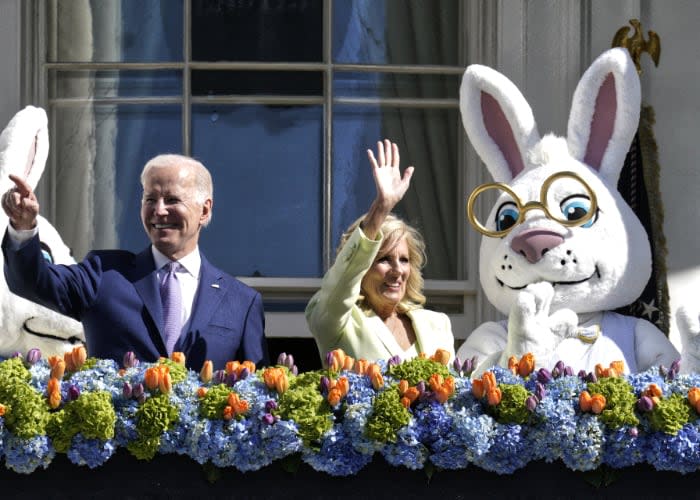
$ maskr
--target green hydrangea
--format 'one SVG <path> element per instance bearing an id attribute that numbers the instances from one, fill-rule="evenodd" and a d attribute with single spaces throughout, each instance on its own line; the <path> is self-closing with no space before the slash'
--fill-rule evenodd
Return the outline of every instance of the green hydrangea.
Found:
<path id="1" fill-rule="evenodd" d="M 178 421 L 179 415 L 179 411 L 177 407 L 170 402 L 169 395 L 165 394 L 159 394 L 149 398 L 140 406 L 135 415 L 138 438 L 128 443 L 127 448 L 136 458 L 144 460 L 149 460 L 153 458 L 160 446 L 160 440 L 163 433 L 172 427 Z"/>
<path id="2" fill-rule="evenodd" d="M 523 386 L 510 384 L 498 384 L 502 394 L 501 402 L 497 405 L 492 407 L 495 419 L 499 422 L 505 424 L 523 424 L 527 422 L 530 416 L 530 413 L 527 408 L 525 403 L 530 394 Z"/>
<path id="3" fill-rule="evenodd" d="M 396 442 L 397 436 L 397 431 L 410 422 L 410 412 L 400 403 L 400 395 L 397 387 L 393 386 L 377 395 L 374 399 L 373 406 L 373 412 L 369 417 L 367 422 L 366 433 L 369 438 L 381 443 L 392 442 Z"/>
<path id="4" fill-rule="evenodd" d="M 399 380 L 407 380 L 410 386 L 414 386 L 423 381 L 427 382 L 433 374 L 437 373 L 445 377 L 449 376 L 449 371 L 446 366 L 438 362 L 425 358 L 421 358 L 417 357 L 394 366 L 390 367 L 388 371 L 390 375 Z"/>
<path id="5" fill-rule="evenodd" d="M 223 418 L 223 409 L 227 406 L 229 394 L 232 392 L 230 387 L 224 384 L 219 384 L 210 388 L 209 389 L 204 397 L 200 399 L 199 406 L 199 413 L 201 417 L 212 420 L 221 419 Z"/>
<path id="6" fill-rule="evenodd" d="M 321 377 L 328 371 L 310 371 L 295 377 L 290 377 L 289 388 L 278 399 L 278 409 L 274 412 L 283 419 L 294 421 L 298 427 L 298 433 L 304 444 L 313 448 L 317 448 L 316 444 L 321 438 L 333 425 L 333 420 L 331 408 L 319 390 Z"/>
<path id="7" fill-rule="evenodd" d="M 588 384 L 588 391 L 592 394 L 602 394 L 606 400 L 605 408 L 599 417 L 607 427 L 614 429 L 618 429 L 624 426 L 635 426 L 639 424 L 639 420 L 635 413 L 636 398 L 631 384 L 626 380 L 620 377 L 603 377 L 596 382 Z"/>
<path id="8" fill-rule="evenodd" d="M 49 416 L 49 409 L 44 397 L 27 382 L 31 379 L 29 371 L 25 368 L 21 359 L 16 357 L 0 362 L 0 403 L 6 406 L 6 412 L 4 418 L 5 426 L 18 437 L 27 438 L 45 434 Z"/>
<path id="9" fill-rule="evenodd" d="M 694 412 L 686 397 L 679 394 L 673 394 L 667 398 L 661 399 L 649 414 L 649 420 L 653 429 L 671 435 L 677 434 L 680 429 L 694 418 Z"/>
<path id="10" fill-rule="evenodd" d="M 68 403 L 59 411 L 51 413 L 47 427 L 47 434 L 51 437 L 56 451 L 65 453 L 70 446 L 72 439 L 77 433 L 81 433 L 85 438 L 105 440 L 113 438 L 116 420 L 116 416 L 109 393 L 105 391 L 98 391 L 83 394 L 77 399 Z"/>
<path id="11" fill-rule="evenodd" d="M 185 366 L 172 360 L 168 358 L 160 358 L 159 363 L 168 366 L 172 382 L 174 384 L 182 382 L 187 378 L 188 370 Z"/>

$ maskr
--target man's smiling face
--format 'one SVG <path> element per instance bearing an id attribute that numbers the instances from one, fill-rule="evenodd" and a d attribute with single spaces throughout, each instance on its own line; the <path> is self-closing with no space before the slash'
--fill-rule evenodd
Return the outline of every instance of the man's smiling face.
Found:
<path id="1" fill-rule="evenodd" d="M 211 198 L 201 203 L 196 200 L 195 177 L 193 170 L 185 166 L 168 165 L 168 166 L 154 166 L 149 168 L 144 179 L 144 188 L 141 209 L 141 217 L 144 228 L 154 246 L 165 255 L 174 260 L 185 256 L 196 248 L 201 227 L 209 218 L 211 207 Z"/>

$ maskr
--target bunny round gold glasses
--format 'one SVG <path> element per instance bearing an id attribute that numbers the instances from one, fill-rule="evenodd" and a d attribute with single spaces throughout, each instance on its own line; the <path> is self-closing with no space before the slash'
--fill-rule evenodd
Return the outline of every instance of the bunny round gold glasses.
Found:
<path id="1" fill-rule="evenodd" d="M 471 225 L 479 232 L 490 237 L 501 237 L 506 235 L 517 225 L 523 222 L 528 211 L 535 209 L 542 210 L 547 217 L 567 227 L 589 226 L 593 223 L 597 213 L 597 198 L 591 187 L 576 173 L 569 171 L 554 173 L 545 180 L 540 190 L 540 201 L 530 201 L 524 204 L 511 187 L 503 183 L 489 183 L 478 186 L 469 196 L 467 204 L 467 218 Z M 479 196 L 494 189 L 499 196 L 505 192 L 510 199 L 500 205 L 496 216 L 495 229 L 490 229 L 479 221 L 474 211 L 474 207 Z M 558 182 L 563 184 L 556 191 L 562 193 L 558 202 L 552 201 L 549 196 L 551 187 Z"/>

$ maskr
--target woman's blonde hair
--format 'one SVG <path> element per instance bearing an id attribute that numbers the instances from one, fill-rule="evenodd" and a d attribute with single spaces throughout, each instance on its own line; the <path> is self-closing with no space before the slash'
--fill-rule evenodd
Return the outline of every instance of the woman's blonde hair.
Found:
<path id="1" fill-rule="evenodd" d="M 380 230 L 383 236 L 381 247 L 377 255 L 381 256 L 398 244 L 401 239 L 405 237 L 409 253 L 410 274 L 406 284 L 406 294 L 397 307 L 398 311 L 402 313 L 422 306 L 426 302 L 426 298 L 423 294 L 424 280 L 422 276 L 422 269 L 426 263 L 425 242 L 419 231 L 392 213 L 387 216 L 381 226 Z M 340 252 L 352 234 L 365 218 L 365 214 L 352 223 L 341 237 L 336 255 Z M 358 302 L 360 306 L 366 309 L 371 309 L 370 305 L 366 302 L 364 294 L 361 294 Z"/>

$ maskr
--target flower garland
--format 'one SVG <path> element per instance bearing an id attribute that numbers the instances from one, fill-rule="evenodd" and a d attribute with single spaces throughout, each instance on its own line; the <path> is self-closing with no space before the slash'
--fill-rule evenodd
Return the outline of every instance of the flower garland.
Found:
<path id="1" fill-rule="evenodd" d="M 121 447 L 142 461 L 169 452 L 187 456 L 199 463 L 253 472 L 287 457 L 298 456 L 313 469 L 337 476 L 354 475 L 380 454 L 389 464 L 410 468 L 462 469 L 470 465 L 507 475 L 534 461 L 561 461 L 571 470 L 584 471 L 606 465 L 616 469 L 646 463 L 658 469 L 689 473 L 700 468 L 700 374 L 679 375 L 679 363 L 625 376 L 620 362 L 576 374 L 561 362 L 550 369 L 536 366 L 532 355 L 510 360 L 508 368 L 496 367 L 471 379 L 476 360 L 449 362 L 445 351 L 405 361 L 395 358 L 375 363 L 354 359 L 337 350 L 328 354 L 325 369 L 299 374 L 291 355 L 281 355 L 276 366 L 258 369 L 251 362 L 229 362 L 224 370 L 214 371 L 208 362 L 199 373 L 186 369 L 181 352 L 153 363 L 140 363 L 131 352 L 126 354 L 121 367 L 113 361 L 88 358 L 82 346 L 62 357 L 43 359 L 37 349 L 0 362 L 0 459 L 13 471 L 26 474 L 49 466 L 57 453 L 65 454 L 72 463 L 93 468 L 102 465 Z"/>

